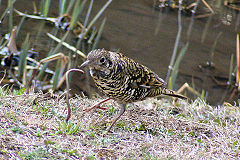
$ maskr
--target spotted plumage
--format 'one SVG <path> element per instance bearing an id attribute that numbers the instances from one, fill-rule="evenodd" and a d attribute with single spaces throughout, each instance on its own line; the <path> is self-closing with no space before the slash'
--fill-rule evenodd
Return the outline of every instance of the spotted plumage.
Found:
<path id="1" fill-rule="evenodd" d="M 90 69 L 90 73 L 95 83 L 99 90 L 110 98 L 116 101 L 123 106 L 119 115 L 113 123 L 109 129 L 110 130 L 113 125 L 119 118 L 124 112 L 126 108 L 126 104 L 138 101 L 141 101 L 149 97 L 153 97 L 161 95 L 166 95 L 185 99 L 187 98 L 165 87 L 165 82 L 156 74 L 144 65 L 140 64 L 129 58 L 120 53 L 115 52 L 107 51 L 103 49 L 92 50 L 88 55 L 87 59 L 81 66 L 81 68 L 88 66 Z"/>

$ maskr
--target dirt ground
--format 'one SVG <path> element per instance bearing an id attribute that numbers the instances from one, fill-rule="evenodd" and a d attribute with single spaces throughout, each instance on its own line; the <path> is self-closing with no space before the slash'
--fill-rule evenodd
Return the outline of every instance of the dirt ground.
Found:
<path id="1" fill-rule="evenodd" d="M 103 98 L 96 98 L 92 99 L 77 97 L 70 99 L 73 112 L 69 124 L 65 123 L 66 113 L 66 104 L 64 95 L 57 95 L 45 96 L 42 93 L 26 95 L 18 92 L 10 94 L 2 90 L 0 97 L 0 159 L 148 159 L 240 159 L 240 107 L 227 104 L 215 107 L 208 105 L 203 101 L 199 99 L 189 103 L 181 100 L 177 101 L 170 99 L 163 98 L 159 99 L 150 99 L 140 102 L 128 105 L 127 110 L 121 118 L 112 129 L 112 133 L 106 133 L 106 129 L 119 111 L 118 104 L 112 101 L 106 102 L 103 106 L 108 107 L 107 110 L 96 109 L 89 112 L 83 111 L 102 99 Z"/>

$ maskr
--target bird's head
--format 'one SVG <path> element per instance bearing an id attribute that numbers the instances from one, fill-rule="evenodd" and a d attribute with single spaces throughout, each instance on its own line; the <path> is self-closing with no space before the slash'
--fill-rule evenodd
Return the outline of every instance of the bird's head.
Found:
<path id="1" fill-rule="evenodd" d="M 92 51 L 88 54 L 87 59 L 87 60 L 81 64 L 80 68 L 89 67 L 89 68 L 93 68 L 99 70 L 101 70 L 105 68 L 105 69 L 111 67 L 112 65 L 112 61 L 110 59 L 110 53 L 104 49 L 97 49 Z"/>

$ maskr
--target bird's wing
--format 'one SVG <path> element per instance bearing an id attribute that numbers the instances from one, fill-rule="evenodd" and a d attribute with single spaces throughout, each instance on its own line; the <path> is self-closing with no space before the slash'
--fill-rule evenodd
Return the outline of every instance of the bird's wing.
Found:
<path id="1" fill-rule="evenodd" d="M 144 68 L 146 74 L 142 74 L 144 75 L 140 84 L 139 85 L 140 87 L 149 88 L 153 88 L 165 86 L 165 84 L 164 80 L 160 78 L 157 74 L 145 67 L 144 66 L 145 70 Z"/>
<path id="2" fill-rule="evenodd" d="M 164 86 L 165 84 L 164 80 L 163 80 L 155 73 L 146 67 L 140 64 L 136 64 L 136 66 L 130 69 L 129 70 L 129 75 L 125 75 L 130 77 L 128 78 L 132 80 L 130 82 L 132 87 L 135 88 L 139 87 L 142 88 L 155 88 Z"/>
<path id="3" fill-rule="evenodd" d="M 125 65 L 125 72 L 122 72 L 123 75 L 121 76 L 125 76 L 129 81 L 130 79 L 130 85 L 134 88 L 139 88 L 137 87 L 144 88 L 155 88 L 165 86 L 166 83 L 165 83 L 163 79 L 159 78 L 159 76 L 155 73 L 149 69 L 147 67 L 136 62 L 130 58 L 127 57 L 120 53 L 117 54 Z"/>

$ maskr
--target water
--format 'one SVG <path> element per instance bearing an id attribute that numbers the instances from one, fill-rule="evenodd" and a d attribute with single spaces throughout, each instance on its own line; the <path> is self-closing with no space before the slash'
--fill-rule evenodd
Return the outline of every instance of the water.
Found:
<path id="1" fill-rule="evenodd" d="M 204 89 L 208 94 L 208 101 L 212 104 L 222 103 L 223 100 L 228 100 L 231 93 L 227 87 L 217 85 L 213 80 L 213 76 L 222 82 L 228 77 L 230 60 L 232 54 L 236 55 L 236 34 L 239 33 L 239 14 L 236 12 L 223 6 L 221 1 L 216 0 L 209 3 L 216 13 L 210 18 L 209 16 L 205 18 L 194 19 L 190 37 L 188 33 L 189 26 L 192 20 L 191 16 L 182 15 L 182 32 L 180 38 L 179 47 L 176 53 L 179 53 L 180 49 L 189 41 L 189 47 L 185 56 L 181 64 L 175 90 L 179 88 L 186 82 L 195 87 L 200 92 Z M 107 17 L 107 22 L 104 29 L 103 36 L 98 46 L 110 50 L 119 50 L 126 55 L 147 66 L 157 73 L 161 78 L 165 79 L 168 71 L 168 67 L 174 48 L 176 38 L 178 31 L 178 17 L 177 10 L 161 11 L 154 9 L 152 0 L 113 0 L 109 7 L 103 14 L 101 18 Z M 45 32 L 51 32 L 53 27 L 44 25 L 44 30 L 38 41 L 34 41 L 33 47 L 41 53 L 40 57 L 43 57 L 49 52 L 48 47 L 50 40 L 45 34 Z M 32 37 L 36 36 L 36 31 L 39 27 L 40 20 L 29 20 L 22 26 L 20 37 L 18 42 L 20 43 L 24 40 L 26 32 L 30 32 Z M 27 0 L 18 0 L 13 6 L 21 11 L 29 10 L 28 13 L 32 13 L 32 4 Z M 105 0 L 94 1 L 92 15 L 95 15 L 106 2 Z M 73 89 L 77 92 L 88 89 L 82 85 L 78 83 L 72 85 Z M 214 55 L 212 59 L 215 68 L 208 68 L 204 67 L 207 61 L 211 59 L 212 52 Z M 0 25 L 0 34 L 7 33 L 7 22 Z M 200 1 L 200 9 L 197 13 L 201 12 L 202 14 L 209 12 Z M 57 16 L 58 10 L 50 8 L 50 16 L 53 17 Z M 86 79 L 76 73 L 74 82 Z M 2 13 L 6 6 L 5 0 L 1 5 L 0 12 Z M 14 17 L 14 23 L 18 24 L 20 21 L 18 17 Z M 51 6 L 58 6 L 58 1 L 53 1 Z M 236 100 L 236 96 L 233 98 Z"/>

